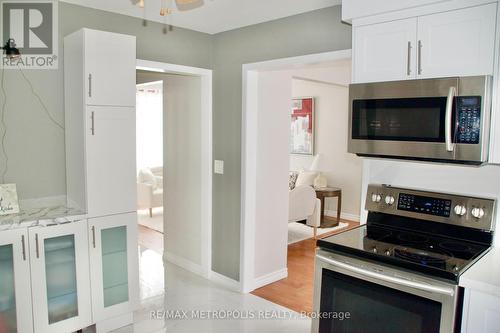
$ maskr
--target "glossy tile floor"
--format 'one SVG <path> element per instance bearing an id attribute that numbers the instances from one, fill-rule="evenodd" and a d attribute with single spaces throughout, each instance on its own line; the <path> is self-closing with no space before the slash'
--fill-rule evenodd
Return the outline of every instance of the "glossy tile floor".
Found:
<path id="1" fill-rule="evenodd" d="M 210 332 L 223 333 L 227 332 L 234 333 L 242 332 L 247 333 L 279 333 L 306 333 L 310 331 L 310 319 L 299 316 L 299 314 L 261 298 L 250 294 L 241 294 L 226 289 L 176 266 L 168 263 L 164 270 L 162 261 L 161 250 L 159 246 L 146 247 L 144 243 L 160 245 L 160 242 L 154 237 L 164 237 L 144 231 L 140 233 L 140 257 L 141 309 L 134 314 L 134 325 L 117 330 L 112 333 L 158 333 L 162 332 L 177 333 Z M 211 316 L 254 316 L 259 318 L 251 319 L 188 319 L 193 317 L 192 311 L 200 311 L 198 315 Z M 156 319 L 151 314 L 162 315 L 164 311 L 179 311 L 171 313 L 182 316 L 182 311 L 187 311 L 188 318 Z M 165 272 L 166 294 L 163 294 L 163 272 Z"/>

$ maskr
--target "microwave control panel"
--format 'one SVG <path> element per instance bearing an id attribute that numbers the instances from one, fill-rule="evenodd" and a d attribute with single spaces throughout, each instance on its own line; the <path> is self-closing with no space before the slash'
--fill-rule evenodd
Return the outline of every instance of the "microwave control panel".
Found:
<path id="1" fill-rule="evenodd" d="M 463 144 L 478 144 L 480 138 L 481 116 L 481 96 L 473 96 L 465 97 L 461 96 L 456 99 L 457 114 L 456 112 L 457 125 L 456 130 L 458 131 L 455 135 L 455 142 Z"/>

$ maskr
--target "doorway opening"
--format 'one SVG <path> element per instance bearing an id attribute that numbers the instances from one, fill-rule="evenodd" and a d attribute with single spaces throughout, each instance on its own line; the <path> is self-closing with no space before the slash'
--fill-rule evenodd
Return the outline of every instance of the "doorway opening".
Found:
<path id="1" fill-rule="evenodd" d="M 347 153 L 348 103 L 348 86 L 351 81 L 351 50 L 331 52 L 244 65 L 243 72 L 243 169 L 242 204 L 243 208 L 241 273 L 244 292 L 250 292 L 297 311 L 312 311 L 313 277 L 315 237 L 324 237 L 358 226 L 360 207 L 362 170 L 360 158 Z"/>
<path id="2" fill-rule="evenodd" d="M 167 287 L 165 270 L 167 262 L 204 277 L 209 277 L 211 262 L 212 145 L 212 114 L 212 71 L 203 69 L 148 61 L 137 60 L 137 103 L 136 107 L 137 125 L 137 194 L 140 292 L 141 302 L 164 296 Z"/>

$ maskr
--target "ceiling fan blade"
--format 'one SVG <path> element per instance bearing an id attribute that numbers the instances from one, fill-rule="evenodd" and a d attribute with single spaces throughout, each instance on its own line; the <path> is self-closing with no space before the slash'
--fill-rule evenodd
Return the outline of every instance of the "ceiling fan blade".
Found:
<path id="1" fill-rule="evenodd" d="M 199 0 L 175 0 L 177 5 L 184 5 L 191 4 L 197 2 L 199 2 Z"/>

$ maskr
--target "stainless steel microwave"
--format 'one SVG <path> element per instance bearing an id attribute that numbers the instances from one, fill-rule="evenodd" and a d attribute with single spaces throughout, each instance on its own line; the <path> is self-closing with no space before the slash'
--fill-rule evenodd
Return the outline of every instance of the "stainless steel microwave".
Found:
<path id="1" fill-rule="evenodd" d="M 492 76 L 475 76 L 473 77 L 460 77 L 359 84 L 351 84 L 349 90 L 350 107 L 349 126 L 348 151 L 357 155 L 447 162 L 479 165 L 488 161 L 491 105 Z"/>

